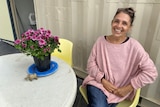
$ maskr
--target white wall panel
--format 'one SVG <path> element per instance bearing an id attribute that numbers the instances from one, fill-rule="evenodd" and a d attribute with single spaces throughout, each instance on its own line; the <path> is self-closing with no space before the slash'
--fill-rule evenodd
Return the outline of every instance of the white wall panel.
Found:
<path id="1" fill-rule="evenodd" d="M 8 9 L 7 4 L 7 0 L 1 0 L 0 7 L 0 25 L 1 23 L 0 30 L 0 38 L 5 39 L 12 41 L 14 40 L 14 37 L 12 29 L 11 22 Z"/>

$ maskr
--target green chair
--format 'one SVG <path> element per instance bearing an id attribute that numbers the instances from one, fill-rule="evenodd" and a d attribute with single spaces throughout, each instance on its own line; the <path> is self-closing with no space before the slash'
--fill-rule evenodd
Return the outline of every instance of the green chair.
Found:
<path id="1" fill-rule="evenodd" d="M 59 58 L 63 60 L 71 66 L 72 66 L 72 53 L 73 43 L 70 41 L 66 39 L 60 38 L 59 40 L 60 44 L 60 48 L 62 52 L 58 52 L 56 49 L 51 55 L 52 56 L 54 56 Z"/>
<path id="2" fill-rule="evenodd" d="M 136 94 L 133 100 L 134 101 L 125 100 L 119 103 L 116 107 L 136 107 L 138 105 L 140 94 L 141 89 L 138 89 L 136 92 Z M 82 84 L 79 88 L 79 90 L 80 92 L 87 104 L 89 104 L 88 100 L 87 95 L 86 87 L 83 87 Z"/>

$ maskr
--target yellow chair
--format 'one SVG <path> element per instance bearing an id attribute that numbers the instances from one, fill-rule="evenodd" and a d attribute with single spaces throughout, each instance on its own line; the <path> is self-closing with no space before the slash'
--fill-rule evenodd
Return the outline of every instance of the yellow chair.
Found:
<path id="1" fill-rule="evenodd" d="M 79 90 L 80 92 L 87 104 L 89 104 L 87 96 L 87 92 L 86 87 L 84 87 L 81 85 L 80 84 Z"/>
<path id="2" fill-rule="evenodd" d="M 134 101 L 125 100 L 119 103 L 116 107 L 136 107 L 138 105 L 140 94 L 141 89 L 138 89 L 136 92 L 136 94 L 133 100 Z M 81 85 L 79 88 L 80 92 L 87 104 L 89 104 L 87 96 L 87 93 L 86 88 Z"/>
<path id="3" fill-rule="evenodd" d="M 59 40 L 60 44 L 60 48 L 61 52 L 59 52 L 56 50 L 50 55 L 53 56 L 54 56 L 59 58 L 63 60 L 71 66 L 72 66 L 72 53 L 73 43 L 70 41 L 69 40 L 60 38 Z"/>

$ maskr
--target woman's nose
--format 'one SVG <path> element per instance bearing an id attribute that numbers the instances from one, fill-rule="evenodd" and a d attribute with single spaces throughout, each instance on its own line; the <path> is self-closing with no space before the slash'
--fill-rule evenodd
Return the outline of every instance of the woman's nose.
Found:
<path id="1" fill-rule="evenodd" d="M 122 27 L 122 23 L 120 21 L 117 25 L 117 27 Z"/>

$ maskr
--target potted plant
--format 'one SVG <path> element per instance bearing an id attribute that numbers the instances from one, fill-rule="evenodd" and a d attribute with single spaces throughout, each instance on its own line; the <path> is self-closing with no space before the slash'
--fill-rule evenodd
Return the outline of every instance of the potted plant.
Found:
<path id="1" fill-rule="evenodd" d="M 40 28 L 36 30 L 30 29 L 28 30 L 22 34 L 20 39 L 16 39 L 14 43 L 15 48 L 21 51 L 21 52 L 27 54 L 25 55 L 29 55 L 33 56 L 36 66 L 38 67 L 39 62 L 40 63 L 39 67 L 46 66 L 47 63 L 47 67 L 48 66 L 51 66 L 49 65 L 48 64 L 49 63 L 50 65 L 50 55 L 56 48 L 60 53 L 62 51 L 59 48 L 60 44 L 59 42 L 59 38 L 58 36 L 54 36 L 52 35 L 50 30 L 47 30 L 43 28 Z M 45 68 L 47 69 L 42 69 L 42 71 L 44 71 L 49 68 Z M 45 63 L 41 64 L 41 62 L 42 61 Z M 48 60 L 49 60 L 49 62 L 47 62 L 45 61 Z"/>

